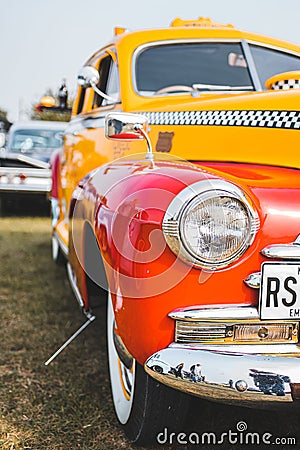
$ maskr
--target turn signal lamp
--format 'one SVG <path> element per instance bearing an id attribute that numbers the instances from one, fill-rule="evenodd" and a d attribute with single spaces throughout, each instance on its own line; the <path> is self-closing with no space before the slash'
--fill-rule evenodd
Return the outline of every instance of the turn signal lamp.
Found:
<path id="1" fill-rule="evenodd" d="M 234 341 L 257 341 L 284 342 L 293 341 L 297 342 L 297 335 L 298 331 L 294 323 L 288 323 L 284 324 L 239 324 L 234 326 Z"/>

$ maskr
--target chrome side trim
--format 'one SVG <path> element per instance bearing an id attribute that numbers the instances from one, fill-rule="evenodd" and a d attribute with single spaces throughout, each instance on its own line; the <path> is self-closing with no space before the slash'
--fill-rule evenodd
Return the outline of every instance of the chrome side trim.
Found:
<path id="1" fill-rule="evenodd" d="M 187 393 L 208 399 L 251 406 L 262 405 L 270 407 L 287 403 L 291 404 L 299 398 L 298 391 L 300 380 L 300 352 L 286 356 L 282 354 L 270 356 L 266 353 L 258 352 L 256 355 L 240 351 L 239 353 L 226 352 L 223 347 L 211 349 L 207 348 L 197 349 L 171 344 L 170 346 L 152 355 L 146 362 L 144 366 L 145 370 L 151 377 L 164 384 Z"/>
<path id="2" fill-rule="evenodd" d="M 294 242 L 287 244 L 273 244 L 269 245 L 262 249 L 260 253 L 267 258 L 273 259 L 292 260 L 300 260 L 300 235 L 298 235 Z M 246 277 L 248 278 L 244 279 L 244 283 L 250 287 L 255 289 L 259 289 L 261 284 L 261 272 L 254 272 L 250 274 Z"/>
<path id="3" fill-rule="evenodd" d="M 67 260 L 68 256 L 68 248 L 64 243 L 57 232 L 55 231 L 53 231 L 53 234 L 56 239 L 57 239 L 59 246 L 63 253 Z"/>
<path id="4" fill-rule="evenodd" d="M 198 321 L 219 320 L 223 321 L 225 320 L 229 322 L 231 320 L 235 322 L 236 320 L 253 319 L 259 319 L 258 311 L 255 307 L 243 306 L 236 307 L 232 306 L 230 307 L 216 307 L 193 309 L 180 309 L 172 311 L 167 315 L 172 319 L 184 321 Z"/>
<path id="5" fill-rule="evenodd" d="M 290 244 L 276 244 L 270 245 L 261 250 L 261 254 L 267 258 L 282 259 L 295 260 L 300 259 L 300 244 L 294 242 Z"/>
<path id="6" fill-rule="evenodd" d="M 77 285 L 76 277 L 71 267 L 70 263 L 67 263 L 67 272 L 70 283 L 73 291 L 78 302 L 80 306 L 80 307 L 84 308 L 84 302 L 82 298 L 78 288 Z"/>
<path id="7" fill-rule="evenodd" d="M 249 274 L 247 278 L 243 280 L 245 284 L 246 284 L 250 287 L 255 289 L 259 289 L 261 284 L 261 272 L 255 272 L 250 274 Z"/>

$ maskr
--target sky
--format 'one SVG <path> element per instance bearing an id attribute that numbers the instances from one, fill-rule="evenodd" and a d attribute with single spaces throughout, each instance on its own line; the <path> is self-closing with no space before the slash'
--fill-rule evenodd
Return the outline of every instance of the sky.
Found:
<path id="1" fill-rule="evenodd" d="M 200 17 L 208 17 L 219 22 L 230 23 L 243 30 L 264 34 L 293 42 L 300 45 L 300 0 L 248 0 L 184 0 L 36 0 L 0 0 L 1 13 L 0 34 L 1 71 L 0 80 L 0 109 L 7 110 L 9 120 L 14 121 L 25 118 L 32 104 L 38 101 L 47 90 L 51 89 L 56 93 L 63 78 L 66 78 L 70 95 L 75 94 L 77 73 L 89 56 L 110 40 L 115 26 L 119 26 L 134 30 L 168 26 L 174 18 L 193 19 Z"/>

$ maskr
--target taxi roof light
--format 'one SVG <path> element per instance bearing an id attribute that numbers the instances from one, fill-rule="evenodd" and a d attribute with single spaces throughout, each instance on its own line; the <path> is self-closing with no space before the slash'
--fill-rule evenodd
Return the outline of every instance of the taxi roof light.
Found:
<path id="1" fill-rule="evenodd" d="M 231 28 L 229 29 L 236 28 L 231 24 L 225 24 L 219 23 L 214 21 L 209 18 L 199 17 L 198 19 L 194 20 L 184 20 L 180 18 L 178 18 L 174 19 L 171 23 L 171 27 L 191 27 L 210 28 Z"/>

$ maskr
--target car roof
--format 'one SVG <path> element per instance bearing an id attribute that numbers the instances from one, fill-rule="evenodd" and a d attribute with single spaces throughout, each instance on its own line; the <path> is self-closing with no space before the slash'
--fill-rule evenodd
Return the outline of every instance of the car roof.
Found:
<path id="1" fill-rule="evenodd" d="M 231 24 L 223 24 L 204 17 L 199 17 L 198 19 L 190 20 L 183 20 L 179 18 L 174 19 L 169 26 L 161 28 L 142 29 L 131 31 L 126 28 L 116 27 L 114 30 L 114 35 L 111 41 L 106 46 L 113 44 L 118 45 L 124 41 L 129 41 L 134 45 L 153 41 L 154 42 L 170 39 L 178 39 L 198 38 L 203 39 L 207 38 L 218 39 L 222 38 L 227 39 L 243 39 L 260 42 L 269 45 L 273 45 L 277 47 L 282 47 L 294 51 L 299 52 L 300 46 L 284 40 L 261 34 L 249 32 L 238 28 Z"/>
<path id="2" fill-rule="evenodd" d="M 51 121 L 21 121 L 13 124 L 10 129 L 10 133 L 11 133 L 16 130 L 21 129 L 48 129 L 59 130 L 63 130 L 67 127 L 67 122 Z"/>

